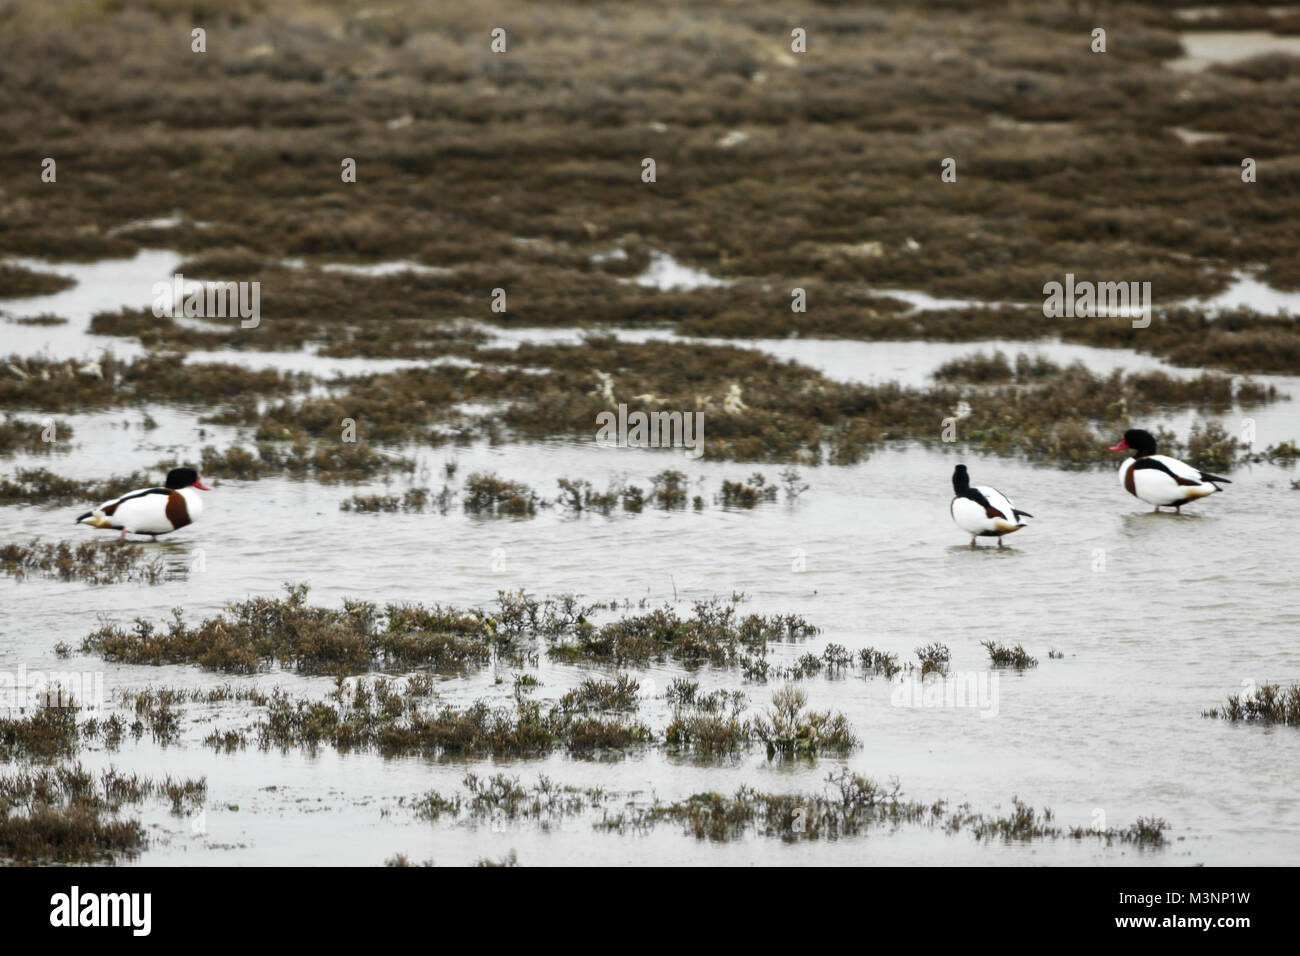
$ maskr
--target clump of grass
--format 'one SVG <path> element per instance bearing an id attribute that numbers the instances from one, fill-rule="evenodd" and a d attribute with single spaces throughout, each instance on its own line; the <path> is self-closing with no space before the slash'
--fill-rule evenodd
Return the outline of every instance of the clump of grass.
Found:
<path id="1" fill-rule="evenodd" d="M 427 510 L 435 510 L 444 515 L 449 511 L 454 492 L 445 485 L 443 491 L 434 497 L 427 488 L 412 488 L 400 495 L 354 495 L 340 503 L 340 510 L 359 513 L 423 513 Z"/>
<path id="2" fill-rule="evenodd" d="M 486 665 L 495 658 L 518 662 L 526 660 L 530 640 L 543 637 L 549 644 L 548 653 L 557 660 L 632 664 L 671 659 L 694 665 L 744 665 L 748 673 L 761 671 L 770 641 L 797 641 L 817 634 L 817 628 L 799 615 L 738 615 L 734 604 L 717 599 L 694 602 L 692 614 L 683 618 L 670 607 L 634 614 L 598 626 L 590 619 L 599 608 L 571 594 L 540 600 L 520 591 L 500 592 L 494 612 L 412 604 L 378 605 L 346 599 L 338 610 L 308 605 L 306 585 L 285 584 L 285 596 L 230 603 L 222 613 L 191 625 L 178 607 L 164 625 L 138 617 L 129 626 L 108 622 L 90 633 L 81 644 L 82 651 L 116 661 L 139 664 L 188 663 L 234 673 L 253 673 L 277 664 L 303 673 L 345 675 L 381 668 L 425 666 L 438 670 L 458 670 Z M 848 666 L 847 651 L 834 646 L 822 655 L 806 655 L 812 668 Z"/>
<path id="3" fill-rule="evenodd" d="M 766 745 L 769 758 L 779 754 L 786 756 L 801 756 L 814 755 L 821 751 L 844 753 L 858 746 L 859 741 L 846 717 L 840 713 L 805 711 L 807 696 L 801 689 L 784 687 L 774 693 L 770 710 L 755 721 L 755 733 Z"/>
<path id="4" fill-rule="evenodd" d="M 408 604 L 389 604 L 382 612 L 372 603 L 345 600 L 342 610 L 308 606 L 306 585 L 287 585 L 284 598 L 255 598 L 228 605 L 224 613 L 192 626 L 184 622 L 182 610 L 176 608 L 165 630 L 139 617 L 129 629 L 113 624 L 104 625 L 83 639 L 82 650 L 111 660 L 139 664 L 196 663 L 205 668 L 249 674 L 269 667 L 272 662 L 309 674 L 352 674 L 378 667 L 422 665 L 445 670 L 485 665 L 502 644 L 482 614 Z"/>
<path id="5" fill-rule="evenodd" d="M 223 451 L 211 446 L 203 448 L 200 469 L 203 473 L 216 473 L 228 478 L 251 480 L 271 476 L 287 476 L 313 479 L 324 482 L 356 482 L 393 472 L 413 472 L 416 464 L 409 458 L 376 450 L 366 442 L 312 441 L 303 436 L 297 436 L 288 444 L 270 441 L 257 441 L 254 451 L 237 445 Z"/>
<path id="6" fill-rule="evenodd" d="M 754 736 L 752 721 L 743 720 L 736 715 L 689 711 L 677 711 L 665 731 L 665 739 L 670 748 L 678 750 L 691 750 L 697 754 L 706 756 L 734 752 L 747 745 Z"/>
<path id="7" fill-rule="evenodd" d="M 921 671 L 922 677 L 930 673 L 946 673 L 950 660 L 950 652 L 947 646 L 937 641 L 927 645 L 917 648 L 915 652 L 921 665 Z"/>
<path id="8" fill-rule="evenodd" d="M 694 682 L 676 682 L 666 696 L 673 704 L 673 716 L 661 737 L 643 723 L 608 714 L 636 710 L 637 683 L 627 674 L 610 681 L 589 680 L 551 705 L 516 693 L 513 707 L 495 707 L 482 699 L 462 708 L 437 701 L 427 705 L 428 689 L 388 678 L 340 680 L 326 699 L 296 697 L 278 689 L 266 700 L 266 713 L 253 730 L 262 749 L 300 747 L 313 751 L 324 744 L 340 750 L 374 750 L 385 755 L 535 757 L 561 750 L 577 756 L 621 756 L 633 748 L 660 743 L 674 752 L 690 751 L 701 757 L 732 753 L 756 743 L 763 743 L 770 756 L 813 756 L 820 752 L 844 753 L 858 745 L 844 715 L 805 710 L 802 691 L 784 706 L 780 693 L 773 713 L 753 721 L 742 716 L 747 703 L 743 693 L 720 690 L 702 695 Z M 460 811 L 460 803 L 429 795 L 418 804 L 417 812 L 430 819 Z M 216 731 L 204 743 L 219 750 L 241 748 L 247 741 L 241 733 Z"/>
<path id="9" fill-rule="evenodd" d="M 37 759 L 44 760 L 75 755 L 79 744 L 79 735 L 75 706 L 55 707 L 37 706 L 27 715 L 0 717 L 0 761 L 8 762 L 19 759 Z"/>
<path id="10" fill-rule="evenodd" d="M 82 737 L 88 740 L 101 740 L 107 749 L 114 750 L 118 748 L 127 728 L 123 719 L 117 714 L 112 714 L 103 720 L 92 716 L 80 724 L 80 730 Z"/>
<path id="11" fill-rule="evenodd" d="M 8 415 L 0 424 L 0 455 L 9 455 L 19 451 L 29 454 L 46 454 L 65 451 L 71 447 L 69 441 L 74 433 L 72 426 L 65 421 L 57 420 L 35 422 Z M 47 434 L 52 435 L 56 440 L 46 441 Z"/>
<path id="12" fill-rule="evenodd" d="M 399 853 L 385 860 L 384 866 L 397 868 L 410 867 L 432 867 L 435 865 L 432 859 L 427 859 L 419 863 L 412 862 L 405 854 Z"/>
<path id="13" fill-rule="evenodd" d="M 1037 666 L 1038 660 L 1026 652 L 1022 645 L 1018 644 L 1013 648 L 991 640 L 980 643 L 988 651 L 993 666 L 1004 667 L 1012 667 L 1018 670 L 1022 670 Z"/>
<path id="14" fill-rule="evenodd" d="M 1064 828 L 1055 823 L 1055 815 L 1050 809 L 1038 810 L 1013 796 L 1011 812 L 999 815 L 973 812 L 967 807 L 961 807 L 950 816 L 947 825 L 950 830 L 965 830 L 971 833 L 977 841 L 1001 840 L 1007 843 L 1026 843 L 1039 840 L 1069 838 L 1077 841 L 1086 838 L 1100 839 L 1109 845 L 1118 842 L 1145 848 L 1162 846 L 1165 841 L 1164 832 L 1170 825 L 1161 818 L 1140 818 L 1127 828 L 1099 830 L 1091 827 Z"/>
<path id="15" fill-rule="evenodd" d="M 685 678 L 674 678 L 665 692 L 665 699 L 671 704 L 678 706 L 694 706 L 699 694 L 700 686 L 698 681 Z"/>
<path id="16" fill-rule="evenodd" d="M 154 700 L 152 706 L 142 706 L 137 702 L 137 719 L 142 719 L 150 732 L 154 741 L 163 746 L 173 743 L 178 738 L 180 730 L 180 713 L 168 700 Z"/>
<path id="17" fill-rule="evenodd" d="M 799 656 L 793 664 L 786 666 L 771 666 L 764 675 L 764 679 L 777 679 L 787 681 L 797 681 L 821 673 L 826 663 L 822 656 L 808 652 Z"/>
<path id="18" fill-rule="evenodd" d="M 719 690 L 706 694 L 700 693 L 698 682 L 680 678 L 673 681 L 665 695 L 673 707 L 673 715 L 665 733 L 665 741 L 669 747 L 678 750 L 690 749 L 700 756 L 734 752 L 747 745 L 756 736 L 753 721 L 740 718 L 748 702 L 743 692 Z"/>
<path id="19" fill-rule="evenodd" d="M 45 313 L 33 316 L 9 317 L 5 320 L 17 325 L 43 327 L 50 327 L 68 324 L 68 319 L 49 313 Z"/>
<path id="20" fill-rule="evenodd" d="M 1249 461 L 1256 461 L 1282 462 L 1287 463 L 1300 459 L 1300 445 L 1289 441 L 1283 441 L 1269 447 L 1262 452 L 1248 457 Z"/>
<path id="21" fill-rule="evenodd" d="M 943 363 L 934 373 L 935 380 L 942 382 L 965 382 L 981 384 L 1010 382 L 1013 378 L 1013 369 L 1005 354 L 997 350 L 991 356 L 982 352 Z"/>
<path id="22" fill-rule="evenodd" d="M 171 803 L 171 812 L 176 815 L 182 815 L 188 811 L 192 812 L 203 806 L 207 793 L 207 783 L 205 778 L 177 780 L 169 777 L 156 786 Z"/>
<path id="23" fill-rule="evenodd" d="M 683 507 L 686 501 L 686 477 L 684 473 L 674 470 L 666 470 L 652 477 L 653 490 L 651 494 L 651 499 L 659 508 L 668 509 Z"/>
<path id="24" fill-rule="evenodd" d="M 561 787 L 546 776 L 539 777 L 537 783 L 527 788 L 520 785 L 518 777 L 499 773 L 485 780 L 470 772 L 461 780 L 467 795 L 445 796 L 436 791 L 429 791 L 409 803 L 417 818 L 436 821 L 446 816 L 457 817 L 464 815 L 469 820 L 492 819 L 493 823 L 523 819 L 548 821 L 558 820 L 600 806 L 605 796 L 604 788 L 597 787 L 587 788 Z"/>
<path id="25" fill-rule="evenodd" d="M 883 784 L 843 769 L 826 777 L 826 788 L 820 793 L 772 794 L 743 785 L 732 797 L 716 793 L 697 793 L 685 799 L 666 803 L 656 799 L 647 806 L 630 802 L 619 812 L 606 811 L 596 827 L 609 831 L 646 831 L 664 822 L 679 824 L 687 835 L 722 843 L 751 834 L 789 842 L 844 839 L 865 834 L 878 827 L 916 826 L 953 834 L 966 831 L 979 841 L 1027 842 L 1068 839 L 1090 839 L 1152 848 L 1162 846 L 1168 823 L 1157 818 L 1141 818 L 1130 827 L 1119 829 L 1064 828 L 1054 823 L 1051 810 L 1038 811 L 1014 798 L 1011 814 L 985 814 L 963 806 L 950 811 L 944 801 L 929 803 L 904 798 L 898 780 Z"/>
<path id="26" fill-rule="evenodd" d="M 663 697 L 676 708 L 694 710 L 706 713 L 720 713 L 729 711 L 736 715 L 744 709 L 747 696 L 741 691 L 719 690 L 701 694 L 699 682 L 686 678 L 675 678 L 670 684 Z"/>
<path id="27" fill-rule="evenodd" d="M 154 741 L 164 746 L 176 741 L 179 737 L 182 713 L 178 706 L 188 703 L 212 703 L 230 701 L 244 701 L 263 707 L 269 700 L 269 695 L 255 687 L 224 684 L 214 688 L 193 688 L 189 689 L 162 687 L 120 692 L 117 697 L 133 708 L 136 720 L 131 729 L 138 739 L 148 729 Z M 218 734 L 216 740 L 224 744 L 226 750 L 233 750 L 240 741 Z M 112 732 L 112 727 L 105 727 L 105 736 Z"/>
<path id="28" fill-rule="evenodd" d="M 358 679 L 350 689 L 341 681 L 328 700 L 294 699 L 278 689 L 268 704 L 266 719 L 256 727 L 262 748 L 299 746 L 311 749 L 325 743 L 341 750 L 373 749 L 386 755 L 538 756 L 563 748 L 573 754 L 616 753 L 653 740 L 652 732 L 644 725 L 568 712 L 560 705 L 543 712 L 540 704 L 519 700 L 514 710 L 493 707 L 481 700 L 461 709 L 447 703 L 426 711 L 420 707 L 418 698 L 392 682 L 382 678 L 369 681 Z"/>
<path id="29" fill-rule="evenodd" d="M 495 860 L 486 857 L 478 860 L 474 865 L 475 867 L 486 868 L 513 868 L 518 866 L 518 860 L 516 851 L 512 849 L 504 856 Z"/>
<path id="30" fill-rule="evenodd" d="M 66 581 L 78 580 L 97 585 L 132 581 L 159 584 L 167 578 L 167 567 L 162 557 L 134 548 L 123 548 L 110 541 L 87 541 L 74 546 L 66 542 L 48 543 L 34 540 L 25 545 L 11 544 L 0 546 L 0 570 L 17 578 L 34 575 Z"/>
<path id="31" fill-rule="evenodd" d="M 150 356 L 126 362 L 106 352 L 93 361 L 81 363 L 11 355 L 0 367 L 0 407 L 33 407 L 51 411 L 124 406 L 153 402 L 200 403 L 219 407 L 233 396 L 270 396 L 287 394 L 309 386 L 313 380 L 308 375 L 270 370 L 253 370 L 231 364 L 215 363 L 183 364 L 173 355 Z"/>
<path id="32" fill-rule="evenodd" d="M 858 650 L 858 659 L 863 669 L 869 673 L 878 673 L 890 679 L 902 669 L 895 654 L 875 649 L 873 646 Z"/>
<path id="33" fill-rule="evenodd" d="M 523 695 L 530 693 L 543 684 L 535 675 L 526 673 L 514 675 L 513 685 L 514 693 L 516 699 L 522 699 Z"/>
<path id="34" fill-rule="evenodd" d="M 1002 351 L 996 351 L 990 355 L 980 352 L 943 363 L 933 375 L 936 381 L 982 385 L 1011 383 L 1029 384 L 1055 378 L 1063 374 L 1062 366 L 1040 356 L 1032 357 L 1024 353 L 1018 353 L 1013 366 Z"/>
<path id="35" fill-rule="evenodd" d="M 546 435 L 586 431 L 600 400 L 592 396 L 579 416 L 574 397 L 559 386 L 562 379 L 575 378 L 570 387 L 580 396 L 587 396 L 590 367 L 635 366 L 639 372 L 634 384 L 660 393 L 678 391 L 673 401 L 703 401 L 697 388 L 685 393 L 681 379 L 744 379 L 747 411 L 717 417 L 704 451 L 712 459 L 854 462 L 884 440 L 910 437 L 934 441 L 932 422 L 948 417 L 963 399 L 971 409 L 958 430 L 960 442 L 1002 454 L 1016 453 L 1083 464 L 1105 461 L 1104 448 L 1090 423 L 1106 421 L 1121 398 L 1132 415 L 1168 405 L 1231 408 L 1234 398 L 1231 378 L 1207 373 L 1189 381 L 1159 372 L 1099 375 L 1078 362 L 1064 369 L 1027 360 L 1020 369 L 1027 381 L 984 389 L 976 396 L 947 383 L 923 390 L 895 385 L 856 385 L 834 382 L 791 364 L 759 359 L 725 347 L 698 349 L 692 355 L 647 354 L 642 346 L 594 338 L 574 347 L 536 347 L 512 354 L 516 361 L 529 361 L 552 369 L 543 391 L 513 403 L 505 420 L 527 435 Z M 755 495 L 731 482 L 726 490 L 741 503 Z"/>
<path id="36" fill-rule="evenodd" d="M 564 694 L 559 705 L 564 711 L 576 713 L 615 711 L 632 711 L 637 709 L 638 702 L 639 682 L 627 674 L 619 674 L 612 680 L 601 680 L 597 678 L 585 678 L 578 687 Z"/>
<path id="37" fill-rule="evenodd" d="M 1131 844 L 1141 847 L 1150 846 L 1158 847 L 1164 844 L 1166 840 L 1164 833 L 1171 826 L 1164 818 L 1150 817 L 1139 817 L 1133 824 L 1123 830 L 1117 832 L 1108 839 Z M 1073 830 L 1070 835 L 1075 835 Z"/>
<path id="38" fill-rule="evenodd" d="M 201 805 L 206 795 L 206 780 L 155 780 L 135 775 L 126 776 L 111 768 L 96 775 L 78 765 L 6 773 L 0 777 L 0 857 L 21 862 L 79 862 L 110 861 L 120 854 L 133 855 L 146 845 L 146 834 L 138 820 L 120 819 L 116 814 L 126 803 L 139 803 L 153 796 L 170 798 L 174 813 Z"/>
<path id="39" fill-rule="evenodd" d="M 127 489 L 146 487 L 157 481 L 157 476 L 142 472 L 100 481 L 87 481 L 61 475 L 43 468 L 29 469 L 21 468 L 0 478 L 0 505 L 15 504 L 63 505 L 73 503 L 100 502 L 113 499 Z"/>
<path id="40" fill-rule="evenodd" d="M 1228 697 L 1222 707 L 1204 711 L 1203 716 L 1237 722 L 1254 722 L 1266 724 L 1300 724 L 1300 683 L 1284 686 L 1277 683 L 1266 683 L 1249 692 Z"/>
<path id="41" fill-rule="evenodd" d="M 297 435 L 334 438 L 340 418 L 348 414 L 364 421 L 371 441 L 432 440 L 438 430 L 504 438 L 503 426 L 519 437 L 590 436 L 592 416 L 603 410 L 604 399 L 591 389 L 591 368 L 636 369 L 618 380 L 617 389 L 649 390 L 685 407 L 716 408 L 730 384 L 743 381 L 746 407 L 735 414 L 714 415 L 704 453 L 709 459 L 852 463 L 888 439 L 913 438 L 933 441 L 933 422 L 950 416 L 960 400 L 972 409 L 957 432 L 962 443 L 992 452 L 1086 464 L 1110 462 L 1092 424 L 1111 420 L 1120 404 L 1133 416 L 1171 405 L 1230 409 L 1234 400 L 1232 379 L 1208 373 L 1188 381 L 1159 372 L 1099 375 L 1078 363 L 1065 368 L 1018 356 L 1012 383 L 984 387 L 976 396 L 946 382 L 924 389 L 836 382 L 808 368 L 738 347 L 633 343 L 593 336 L 576 345 L 525 345 L 515 349 L 483 349 L 474 354 L 484 367 L 407 370 L 346 380 L 338 397 L 279 402 L 269 406 L 232 404 L 214 420 L 256 426 L 258 438 L 280 439 Z M 730 481 L 725 493 L 738 507 L 771 495 L 768 489 Z M 502 413 L 467 420 L 459 407 L 485 401 L 509 403 Z M 625 487 L 621 495 L 627 511 L 644 505 L 645 492 Z M 521 373 L 525 369 L 547 369 L 547 375 Z M 665 499 L 676 499 L 672 489 L 665 487 Z"/>
<path id="42" fill-rule="evenodd" d="M 0 811 L 0 856 L 20 862 L 84 862 L 113 859 L 120 854 L 131 855 L 139 852 L 146 843 L 145 832 L 139 821 L 114 819 L 101 810 L 83 805 L 67 806 L 38 803 L 26 812 L 16 813 L 8 809 Z"/>
<path id="43" fill-rule="evenodd" d="M 477 473 L 470 476 L 466 481 L 464 496 L 464 509 L 472 514 L 526 516 L 534 514 L 538 506 L 538 497 L 527 485 L 503 479 L 494 474 Z"/>
<path id="44" fill-rule="evenodd" d="M 234 445 L 224 451 L 209 446 L 202 450 L 198 467 L 203 474 L 218 474 L 226 478 L 250 480 L 273 476 L 310 478 L 323 482 L 359 482 L 390 473 L 415 471 L 415 462 L 408 458 L 378 451 L 363 442 L 311 442 L 300 436 L 289 444 L 267 441 L 258 442 L 254 449 Z M 168 459 L 159 462 L 152 471 L 95 481 L 66 477 L 43 468 L 15 470 L 12 476 L 0 477 L 0 504 L 26 503 L 46 505 L 98 502 L 115 498 L 126 490 L 157 485 L 161 475 L 181 462 Z"/>
<path id="45" fill-rule="evenodd" d="M 577 513 L 587 510 L 609 515 L 620 501 L 621 489 L 615 485 L 605 492 L 596 492 L 588 480 L 561 478 L 556 480 L 561 492 L 557 502 L 560 506 Z"/>
<path id="46" fill-rule="evenodd" d="M 720 499 L 723 505 L 744 508 L 752 508 L 762 501 L 773 501 L 777 498 L 777 486 L 768 484 L 765 476 L 756 472 L 743 482 L 724 481 L 720 493 Z"/>
<path id="47" fill-rule="evenodd" d="M 242 732 L 234 730 L 227 730 L 223 731 L 214 731 L 204 738 L 203 744 L 217 752 L 232 753 L 248 746 L 249 741 L 247 735 Z"/>
<path id="48" fill-rule="evenodd" d="M 682 509 L 687 499 L 685 474 L 677 471 L 667 470 L 651 477 L 652 486 L 649 496 L 641 487 L 617 480 L 612 482 L 604 492 L 596 491 L 588 481 L 563 478 L 557 480 L 561 493 L 554 503 L 567 510 L 576 513 L 592 511 L 609 516 L 620 503 L 624 511 L 640 513 L 649 501 L 664 510 Z M 702 497 L 694 496 L 694 508 L 699 511 L 703 506 Z M 542 506 L 551 502 L 541 501 Z"/>
<path id="49" fill-rule="evenodd" d="M 1279 393 L 1275 385 L 1269 384 L 1261 384 L 1245 378 L 1238 386 L 1236 397 L 1237 403 L 1243 407 L 1266 404 L 1278 401 Z"/>
<path id="50" fill-rule="evenodd" d="M 852 655 L 845 646 L 830 642 L 823 651 L 822 659 L 832 672 L 838 672 L 852 665 Z"/>
<path id="51" fill-rule="evenodd" d="M 576 812 L 590 805 L 598 805 L 603 792 L 602 788 L 585 788 L 561 787 L 548 777 L 540 776 L 536 784 L 530 788 L 521 787 L 518 777 L 499 773 L 485 780 L 472 773 L 467 773 L 462 782 L 469 794 L 462 804 L 473 818 L 491 817 L 495 821 L 503 819 L 556 817 Z M 445 803 L 459 813 L 462 802 L 458 796 Z"/>
<path id="52" fill-rule="evenodd" d="M 168 686 L 148 687 L 141 690 L 122 690 L 116 695 L 117 699 L 130 706 L 139 714 L 151 708 L 186 703 L 205 703 L 209 704 L 236 701 L 248 702 L 258 706 L 265 706 L 270 696 L 258 687 L 242 684 L 225 683 L 214 687 L 181 688 Z"/>
<path id="53" fill-rule="evenodd" d="M 56 274 L 34 271 L 18 265 L 5 263 L 0 265 L 0 299 L 13 298 L 27 298 L 50 295 L 72 287 L 76 283 L 71 278 Z"/>
<path id="54" fill-rule="evenodd" d="M 598 831 L 645 832 L 664 823 L 680 825 L 685 833 L 698 839 L 729 841 L 749 834 L 791 842 L 842 839 L 866 834 L 874 828 L 912 826 L 953 834 L 966 832 L 979 841 L 1027 842 L 1070 839 L 1157 848 L 1164 844 L 1168 822 L 1157 818 L 1140 818 L 1129 827 L 1105 829 L 1058 826 L 1050 809 L 1038 811 L 1013 797 L 1011 813 L 980 813 L 965 805 L 950 810 L 944 801 L 927 802 L 905 799 L 897 779 L 884 784 L 842 768 L 827 775 L 821 793 L 765 793 L 744 785 L 731 797 L 714 792 L 695 793 L 683 799 L 665 802 L 656 797 L 647 803 L 636 793 L 618 793 L 599 788 L 560 787 L 544 775 L 532 786 L 522 786 L 518 778 L 499 773 L 485 780 L 470 773 L 462 781 L 466 794 L 445 795 L 434 790 L 403 803 L 420 819 L 477 822 L 491 819 L 494 825 L 518 819 L 537 820 L 546 826 L 574 816 L 602 814 L 592 822 Z"/>
<path id="55" fill-rule="evenodd" d="M 816 634 L 816 628 L 800 617 L 792 615 L 763 616 L 751 615 L 739 619 L 733 606 L 714 600 L 694 603 L 692 617 L 682 619 L 669 606 L 598 627 L 586 622 L 579 625 L 562 641 L 554 643 L 549 652 L 555 659 L 645 663 L 651 660 L 672 659 L 690 663 L 736 664 L 748 652 L 765 653 L 769 640 L 793 640 Z"/>
<path id="56" fill-rule="evenodd" d="M 576 512 L 581 512 L 587 509 L 590 496 L 593 490 L 590 482 L 583 479 L 558 478 L 557 483 L 562 493 L 556 501 L 561 507 Z"/>
<path id="57" fill-rule="evenodd" d="M 797 469 L 791 467 L 783 470 L 779 475 L 787 501 L 793 501 L 809 489 L 809 485 L 803 481 L 801 476 Z"/>
<path id="58" fill-rule="evenodd" d="M 417 817 L 431 821 L 436 821 L 447 815 L 454 816 L 460 813 L 463 803 L 460 797 L 445 798 L 436 791 L 430 791 L 411 803 L 413 811 Z"/>
<path id="59" fill-rule="evenodd" d="M 1235 462 L 1240 444 L 1236 437 L 1229 434 L 1225 428 L 1217 421 L 1199 422 L 1194 424 L 1188 440 L 1188 457 L 1200 467 L 1208 471 L 1230 469 Z"/>
<path id="60" fill-rule="evenodd" d="M 558 638 L 570 633 L 583 631 L 588 626 L 587 617 L 596 611 L 597 605 L 582 603 L 578 595 L 566 594 L 539 600 L 519 590 L 498 592 L 497 601 L 498 609 L 489 622 L 494 631 L 509 639 L 518 639 L 535 636 Z"/>

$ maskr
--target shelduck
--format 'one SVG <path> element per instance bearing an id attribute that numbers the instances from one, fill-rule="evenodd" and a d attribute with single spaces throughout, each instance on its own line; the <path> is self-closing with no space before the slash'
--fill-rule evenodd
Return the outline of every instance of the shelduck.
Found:
<path id="1" fill-rule="evenodd" d="M 950 505 L 950 512 L 954 521 L 962 530 L 971 535 L 971 549 L 976 547 L 976 538 L 985 536 L 998 538 L 998 547 L 1003 549 L 1002 536 L 1017 531 L 1026 526 L 1020 519 L 1024 517 L 1034 517 L 1030 513 L 1016 509 L 1008 498 L 994 488 L 986 486 L 972 487 L 966 466 L 959 464 L 955 469 L 952 479 L 955 495 Z"/>
<path id="2" fill-rule="evenodd" d="M 202 483 L 197 472 L 190 468 L 175 468 L 168 473 L 164 487 L 145 488 L 130 492 L 78 516 L 75 520 L 93 527 L 120 530 L 119 541 L 125 540 L 127 533 L 150 535 L 154 538 L 193 523 L 203 511 L 203 505 L 198 492 L 212 490 Z"/>
<path id="3" fill-rule="evenodd" d="M 1222 490 L 1218 483 L 1231 483 L 1228 479 L 1203 472 L 1177 459 L 1156 454 L 1156 439 L 1148 432 L 1139 428 L 1126 431 L 1118 444 L 1111 447 L 1111 451 L 1133 450 L 1134 456 L 1121 462 L 1118 473 L 1119 481 L 1129 493 L 1146 502 L 1155 505 L 1155 513 L 1159 513 L 1162 506 L 1174 506 L 1179 515 L 1183 505 Z"/>

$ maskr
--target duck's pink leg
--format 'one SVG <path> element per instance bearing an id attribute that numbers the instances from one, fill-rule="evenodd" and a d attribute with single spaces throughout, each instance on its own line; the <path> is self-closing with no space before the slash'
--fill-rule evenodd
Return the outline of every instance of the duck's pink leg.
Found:
<path id="1" fill-rule="evenodd" d="M 1154 513 L 1159 514 L 1160 510 L 1159 506 L 1158 506 L 1154 509 Z"/>
<path id="2" fill-rule="evenodd" d="M 127 532 L 126 529 L 122 529 L 119 538 L 119 542 L 125 542 Z"/>
<path id="3" fill-rule="evenodd" d="M 1179 515 L 1181 514 L 1181 505 L 1176 505 L 1176 514 Z"/>

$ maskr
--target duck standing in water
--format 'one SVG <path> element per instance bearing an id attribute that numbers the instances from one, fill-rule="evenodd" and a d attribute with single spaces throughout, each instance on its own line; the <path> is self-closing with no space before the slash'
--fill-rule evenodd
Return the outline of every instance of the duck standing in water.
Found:
<path id="1" fill-rule="evenodd" d="M 201 483 L 199 474 L 191 468 L 175 468 L 168 473 L 164 487 L 147 488 L 130 492 L 91 511 L 79 515 L 75 520 L 93 527 L 120 530 L 119 541 L 125 540 L 127 533 L 151 535 L 156 540 L 158 535 L 165 534 L 192 523 L 202 513 L 203 505 L 198 492 L 212 490 Z"/>
<path id="2" fill-rule="evenodd" d="M 1139 429 L 1131 429 L 1125 432 L 1119 443 L 1108 450 L 1115 451 L 1132 450 L 1135 454 L 1121 463 L 1118 474 L 1120 482 L 1129 493 L 1146 502 L 1155 505 L 1155 513 L 1159 513 L 1162 506 L 1174 506 L 1177 514 L 1181 514 L 1181 506 L 1222 490 L 1217 483 L 1231 483 L 1229 479 L 1203 472 L 1177 459 L 1156 454 L 1156 440 L 1149 432 Z"/>
<path id="3" fill-rule="evenodd" d="M 976 548 L 976 538 L 983 536 L 998 537 L 998 547 L 1003 549 L 1002 536 L 1016 531 L 1026 526 L 1019 518 L 1034 517 L 1030 513 L 1016 509 L 1007 497 L 992 487 L 972 487 L 966 466 L 959 464 L 955 469 L 952 479 L 955 495 L 950 505 L 950 512 L 954 521 L 962 530 L 971 535 L 971 548 Z"/>

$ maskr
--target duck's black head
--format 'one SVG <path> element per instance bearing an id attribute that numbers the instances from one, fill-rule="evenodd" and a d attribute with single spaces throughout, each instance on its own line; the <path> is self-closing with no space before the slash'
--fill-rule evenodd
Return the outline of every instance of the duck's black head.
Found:
<path id="1" fill-rule="evenodd" d="M 196 487 L 202 490 L 210 490 L 201 484 L 199 474 L 192 468 L 183 467 L 173 469 L 168 473 L 165 483 L 165 488 L 178 490 L 190 487 Z"/>
<path id="2" fill-rule="evenodd" d="M 955 492 L 959 495 L 970 489 L 970 478 L 965 464 L 960 464 L 955 467 L 952 479 Z"/>
<path id="3" fill-rule="evenodd" d="M 1130 429 L 1125 432 L 1119 444 L 1110 448 L 1111 451 L 1132 450 L 1139 456 L 1154 455 L 1157 447 L 1155 438 L 1147 431 L 1139 429 Z"/>

